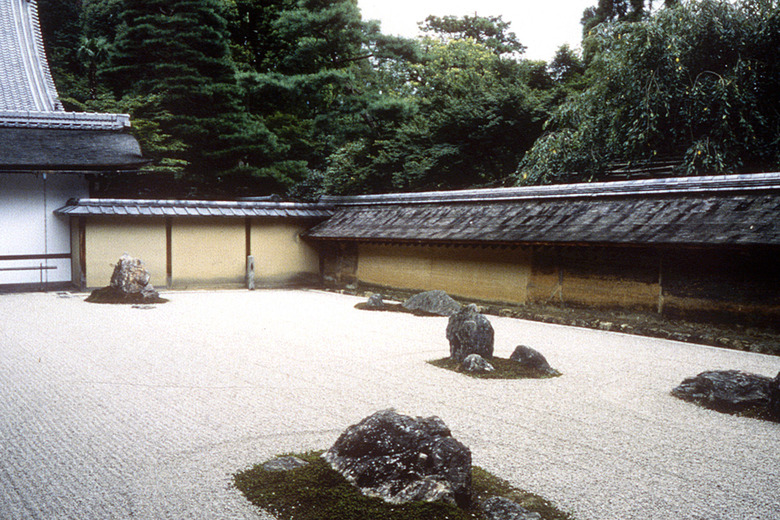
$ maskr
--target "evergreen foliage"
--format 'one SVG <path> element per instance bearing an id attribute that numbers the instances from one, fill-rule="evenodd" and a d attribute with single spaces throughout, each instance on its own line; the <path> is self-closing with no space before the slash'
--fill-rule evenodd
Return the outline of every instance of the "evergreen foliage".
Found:
<path id="1" fill-rule="evenodd" d="M 234 67 L 230 57 L 225 20 L 222 16 L 220 4 L 215 0 L 125 0 L 111 56 L 111 66 L 105 72 L 117 96 L 135 96 L 150 100 L 139 109 L 165 133 L 175 137 L 183 146 L 165 151 L 160 163 L 182 162 L 189 177 L 198 180 L 233 182 L 239 177 L 262 176 L 261 168 L 274 144 L 273 137 L 261 123 L 243 111 Z"/>
<path id="2" fill-rule="evenodd" d="M 145 176 L 145 193 L 153 193 L 156 186 L 180 184 L 169 196 L 230 197 L 278 192 L 310 200 L 323 193 L 359 193 L 497 186 L 509 183 L 575 182 L 607 178 L 610 164 L 670 158 L 683 160 L 679 173 L 731 173 L 780 168 L 780 75 L 776 50 L 780 45 L 779 0 L 665 0 L 661 6 L 640 0 L 600 0 L 583 15 L 583 54 L 563 45 L 549 63 L 522 59 L 524 47 L 501 16 L 428 17 L 420 26 L 422 35 L 412 40 L 383 34 L 377 22 L 363 21 L 355 0 L 38 0 L 43 34 L 61 100 L 67 109 L 129 113 L 144 154 L 154 161 L 147 171 L 168 176 Z"/>

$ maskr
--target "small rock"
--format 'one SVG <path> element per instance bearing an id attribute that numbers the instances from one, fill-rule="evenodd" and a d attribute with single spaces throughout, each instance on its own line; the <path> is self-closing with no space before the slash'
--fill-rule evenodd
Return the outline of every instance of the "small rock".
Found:
<path id="1" fill-rule="evenodd" d="M 295 456 L 287 456 L 283 457 L 278 457 L 262 464 L 264 470 L 272 472 L 290 471 L 291 470 L 308 465 L 309 463 Z"/>
<path id="2" fill-rule="evenodd" d="M 502 317 L 513 317 L 514 315 L 514 311 L 510 309 L 504 308 L 499 310 L 498 314 Z"/>
<path id="3" fill-rule="evenodd" d="M 404 503 L 412 501 L 433 501 L 442 500 L 463 507 L 469 506 L 471 490 L 471 451 L 454 438 L 445 423 L 439 417 L 415 418 L 397 413 L 392 410 L 384 410 L 373 414 L 346 429 L 333 445 L 323 456 L 333 469 L 342 475 L 365 495 L 378 497 L 390 503 Z"/>
<path id="4" fill-rule="evenodd" d="M 386 309 L 386 305 L 383 300 L 383 295 L 374 293 L 370 295 L 366 304 L 366 308 L 376 310 L 382 310 Z"/>
<path id="5" fill-rule="evenodd" d="M 494 497 L 489 498 L 482 502 L 481 508 L 488 520 L 539 520 L 543 517 L 538 513 L 529 511 L 518 504 L 510 500 L 503 497 Z"/>
<path id="6" fill-rule="evenodd" d="M 559 375 L 561 373 L 551 367 L 544 356 L 536 350 L 524 345 L 518 345 L 514 350 L 510 356 L 510 360 L 512 360 L 522 364 L 529 368 L 535 369 L 546 373 L 550 375 Z"/>
<path id="7" fill-rule="evenodd" d="M 711 409 L 728 413 L 737 413 L 757 406 L 762 407 L 768 407 L 770 399 L 770 388 L 773 380 L 768 377 L 735 370 L 709 371 L 703 372 L 694 377 L 685 379 L 681 384 L 672 390 L 672 395 L 681 399 L 694 402 Z"/>
<path id="8" fill-rule="evenodd" d="M 478 354 L 486 359 L 492 358 L 494 345 L 494 331 L 491 324 L 484 315 L 480 314 L 474 304 L 470 304 L 457 312 L 450 317 L 446 330 L 446 336 L 450 344 L 450 357 L 461 363 L 469 354 Z"/>
<path id="9" fill-rule="evenodd" d="M 470 354 L 462 361 L 462 368 L 467 372 L 471 372 L 482 373 L 494 371 L 496 369 L 491 364 L 478 354 Z"/>
<path id="10" fill-rule="evenodd" d="M 607 331 L 611 331 L 613 327 L 613 323 L 604 321 L 600 321 L 599 323 L 598 321 L 598 328 L 601 330 Z"/>
<path id="11" fill-rule="evenodd" d="M 449 296 L 445 291 L 438 290 L 419 293 L 414 295 L 405 301 L 402 305 L 408 310 L 417 311 L 444 316 L 450 316 L 457 312 L 461 308 L 460 304 Z"/>

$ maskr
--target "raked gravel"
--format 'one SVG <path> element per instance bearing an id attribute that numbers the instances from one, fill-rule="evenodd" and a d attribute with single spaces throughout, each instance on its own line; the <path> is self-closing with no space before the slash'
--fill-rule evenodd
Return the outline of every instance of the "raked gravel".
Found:
<path id="1" fill-rule="evenodd" d="M 686 377 L 711 369 L 737 369 L 773 376 L 780 370 L 780 358 L 627 335 L 494 317 L 496 355 L 506 357 L 521 342 L 542 352 L 564 376 L 547 380 L 476 380 L 431 366 L 425 361 L 447 356 L 446 319 L 354 310 L 359 298 L 316 291 L 251 291 L 170 292 L 170 302 L 147 309 L 85 303 L 83 294 L 64 299 L 52 293 L 0 295 L 0 519 L 268 519 L 231 486 L 231 475 L 280 453 L 328 448 L 345 428 L 377 410 L 392 407 L 407 415 L 439 415 L 472 451 L 474 463 L 524 489 L 540 494 L 581 520 L 780 520 L 780 425 L 708 411 L 671 397 L 669 391 Z"/>

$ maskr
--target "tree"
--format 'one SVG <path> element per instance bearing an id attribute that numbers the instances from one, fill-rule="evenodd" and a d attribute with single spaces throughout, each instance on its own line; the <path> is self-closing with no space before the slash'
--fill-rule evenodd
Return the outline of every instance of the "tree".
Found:
<path id="1" fill-rule="evenodd" d="M 723 0 L 702 0 L 664 9 L 640 22 L 602 24 L 591 37 L 596 51 L 587 73 L 588 86 L 580 95 L 570 98 L 552 117 L 545 136 L 538 140 L 520 165 L 518 182 L 535 183 L 579 181 L 606 178 L 611 163 L 630 161 L 650 161 L 658 157 L 676 157 L 682 161 L 677 173 L 686 174 L 749 172 L 780 168 L 780 63 L 776 50 L 780 45 L 780 11 L 777 0 L 745 0 L 734 3 Z"/>
<path id="2" fill-rule="evenodd" d="M 246 110 L 261 119 L 275 136 L 280 146 L 267 168 L 286 180 L 288 186 L 301 182 L 311 173 L 325 169 L 328 156 L 346 142 L 366 132 L 369 124 L 365 110 L 373 93 L 370 59 L 374 53 L 368 49 L 370 26 L 362 22 L 355 0 L 303 0 L 291 6 L 279 5 L 272 18 L 267 24 L 274 36 L 274 41 L 255 50 L 257 68 L 240 76 Z"/>
<path id="3" fill-rule="evenodd" d="M 500 59 L 491 49 L 470 39 L 442 41 L 423 39 L 425 52 L 420 62 L 408 65 L 406 89 L 396 90 L 397 97 L 387 96 L 369 108 L 382 123 L 379 132 L 366 138 L 349 142 L 330 157 L 324 177 L 333 191 L 344 193 L 421 190 L 494 185 L 510 174 L 518 161 L 540 133 L 544 114 L 535 95 L 522 80 L 524 68 L 516 61 Z"/>
<path id="4" fill-rule="evenodd" d="M 568 44 L 563 44 L 556 52 L 555 56 L 548 66 L 551 77 L 555 82 L 562 83 L 569 83 L 582 76 L 586 70 L 583 62 L 576 52 L 571 49 Z"/>
<path id="5" fill-rule="evenodd" d="M 450 16 L 441 17 L 433 16 L 428 16 L 424 22 L 418 24 L 422 32 L 429 36 L 438 35 L 443 41 L 450 40 L 461 40 L 469 38 L 493 51 L 499 56 L 506 55 L 517 57 L 525 51 L 526 47 L 519 42 L 515 33 L 509 31 L 510 23 L 503 20 L 501 16 L 480 17 L 475 14 L 474 16 L 465 16 L 461 18 Z"/>
<path id="6" fill-rule="evenodd" d="M 89 99 L 93 100 L 97 98 L 98 90 L 98 80 L 97 76 L 99 67 L 106 62 L 109 53 L 108 41 L 103 37 L 89 38 L 82 36 L 79 42 L 79 46 L 77 50 L 77 57 L 87 71 L 87 81 L 90 94 Z"/>
<path id="7" fill-rule="evenodd" d="M 221 5 L 215 0 L 126 0 L 111 55 L 111 66 L 104 72 L 118 97 L 138 97 L 149 100 L 137 109 L 139 113 L 159 126 L 161 132 L 172 136 L 184 146 L 169 149 L 164 160 L 186 164 L 185 172 L 189 178 L 210 183 L 229 182 L 244 182 L 250 177 L 263 178 L 268 155 L 274 148 L 274 139 L 259 121 L 247 115 L 243 110 L 234 67 L 230 58 L 225 21 L 221 14 Z M 266 178 L 272 186 L 277 180 Z"/>

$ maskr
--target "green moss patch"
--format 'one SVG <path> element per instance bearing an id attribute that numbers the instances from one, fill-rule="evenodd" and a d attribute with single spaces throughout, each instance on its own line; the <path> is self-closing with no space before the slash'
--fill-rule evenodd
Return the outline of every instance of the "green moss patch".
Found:
<path id="1" fill-rule="evenodd" d="M 365 302 L 356 303 L 354 307 L 359 310 L 363 310 L 381 312 L 396 312 L 416 315 L 417 316 L 438 317 L 442 317 L 441 315 L 419 310 L 412 310 L 405 308 L 402 304 L 390 303 L 385 302 L 383 308 L 376 308 L 370 306 Z"/>
<path id="2" fill-rule="evenodd" d="M 489 372 L 466 372 L 460 363 L 449 357 L 428 361 L 431 365 L 463 374 L 471 377 L 483 379 L 543 379 L 556 377 L 561 373 L 551 374 L 545 371 L 531 368 L 510 359 L 495 357 L 487 359 L 496 370 Z"/>
<path id="3" fill-rule="evenodd" d="M 156 304 L 169 302 L 169 300 L 158 296 L 150 297 L 145 297 L 140 293 L 124 293 L 110 286 L 107 286 L 93 291 L 85 300 L 87 302 L 105 304 Z"/>
<path id="4" fill-rule="evenodd" d="M 294 520 L 464 520 L 485 518 L 477 508 L 463 509 L 441 502 L 417 502 L 400 505 L 389 504 L 378 498 L 365 497 L 320 457 L 321 451 L 294 455 L 310 463 L 306 466 L 287 471 L 271 472 L 259 465 L 235 475 L 234 484 L 250 502 L 280 518 Z M 527 509 L 540 513 L 545 520 L 572 520 L 570 515 L 557 509 L 547 501 L 535 495 L 515 488 L 475 465 L 472 470 L 473 504 L 477 504 L 491 496 L 503 496 L 517 502 Z"/>

